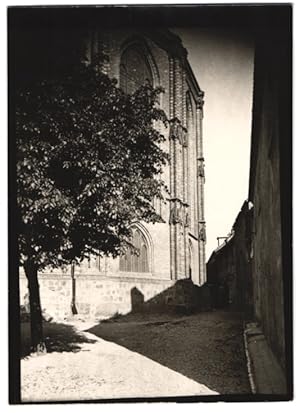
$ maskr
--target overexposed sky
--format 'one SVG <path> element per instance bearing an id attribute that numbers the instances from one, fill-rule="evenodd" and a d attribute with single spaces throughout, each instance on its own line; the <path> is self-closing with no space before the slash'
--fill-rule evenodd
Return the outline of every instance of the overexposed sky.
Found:
<path id="1" fill-rule="evenodd" d="M 206 256 L 208 260 L 212 252 L 217 246 L 217 236 L 225 236 L 229 233 L 243 203 L 248 196 L 248 188 L 250 157 L 250 147 L 252 107 L 253 67 L 254 52 L 252 39 L 244 33 L 231 30 L 187 28 L 172 28 L 172 31 L 180 36 L 184 46 L 188 52 L 188 58 L 200 87 L 205 93 L 204 117 L 203 125 L 204 152 L 206 173 L 205 192 L 205 213 L 207 232 Z"/>

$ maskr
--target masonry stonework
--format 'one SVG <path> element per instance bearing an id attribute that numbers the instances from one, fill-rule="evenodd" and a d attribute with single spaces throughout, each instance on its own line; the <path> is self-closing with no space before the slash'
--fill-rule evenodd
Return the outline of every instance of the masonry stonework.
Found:
<path id="1" fill-rule="evenodd" d="M 204 161 L 202 127 L 204 94 L 199 87 L 187 59 L 187 52 L 182 45 L 180 38 L 166 30 L 155 30 L 148 32 L 121 29 L 108 32 L 89 30 L 83 38 L 86 60 L 91 61 L 101 50 L 108 56 L 103 71 L 109 76 L 117 79 L 119 87 L 127 81 L 130 87 L 136 82 L 140 82 L 145 73 L 139 73 L 142 63 L 149 78 L 143 80 L 152 81 L 153 87 L 162 86 L 164 91 L 160 99 L 160 106 L 165 112 L 170 122 L 167 128 L 158 123 L 157 126 L 166 139 L 162 146 L 169 154 L 170 162 L 164 169 L 162 177 L 167 187 L 163 200 L 153 200 L 156 210 L 161 216 L 163 222 L 155 224 L 135 223 L 134 226 L 139 232 L 145 252 L 142 272 L 130 266 L 120 269 L 120 259 L 92 257 L 75 268 L 76 302 L 78 313 L 91 314 L 95 316 L 112 314 L 116 312 L 125 313 L 131 311 L 134 299 L 132 292 L 134 288 L 139 292 L 142 300 L 147 301 L 160 294 L 180 280 L 191 279 L 195 285 L 200 286 L 206 282 L 205 247 L 204 188 Z M 69 267 L 65 272 L 58 270 L 51 273 L 45 272 L 39 276 L 42 307 L 56 315 L 69 313 L 72 285 Z M 136 64 L 125 79 L 121 79 L 121 68 L 126 53 L 141 61 L 141 65 Z M 24 293 L 26 281 L 21 275 L 21 301 Z"/>

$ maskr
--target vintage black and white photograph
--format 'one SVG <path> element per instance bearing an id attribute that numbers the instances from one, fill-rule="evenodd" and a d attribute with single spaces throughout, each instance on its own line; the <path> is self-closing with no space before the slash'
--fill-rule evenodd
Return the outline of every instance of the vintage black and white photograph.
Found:
<path id="1" fill-rule="evenodd" d="M 292 300 L 292 7 L 288 4 L 228 5 L 141 5 L 8 7 L 9 195 L 9 399 L 11 404 L 129 401 L 285 401 L 293 399 Z"/>

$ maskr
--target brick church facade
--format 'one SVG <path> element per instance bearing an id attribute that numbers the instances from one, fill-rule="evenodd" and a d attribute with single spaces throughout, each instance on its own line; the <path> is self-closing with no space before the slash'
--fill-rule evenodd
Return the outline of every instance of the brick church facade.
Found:
<path id="1" fill-rule="evenodd" d="M 140 251 L 139 255 L 133 255 L 130 251 L 117 259 L 92 257 L 75 268 L 75 276 L 71 280 L 71 269 L 46 271 L 39 275 L 42 307 L 52 315 L 59 317 L 70 313 L 70 304 L 76 280 L 76 306 L 78 313 L 96 316 L 130 312 L 133 307 L 134 294 L 138 293 L 144 303 L 154 299 L 165 291 L 172 291 L 172 286 L 182 279 L 191 279 L 195 285 L 200 286 L 206 282 L 205 246 L 206 240 L 204 210 L 204 184 L 205 180 L 202 127 L 204 94 L 200 89 L 187 59 L 187 53 L 179 37 L 167 30 L 155 30 L 148 32 L 137 32 L 126 29 L 103 32 L 89 31 L 85 37 L 85 55 L 89 61 L 102 48 L 109 58 L 103 69 L 107 75 L 118 80 L 118 84 L 125 92 L 130 93 L 146 82 L 163 87 L 164 91 L 160 99 L 160 106 L 165 112 L 169 120 L 168 128 L 158 124 L 157 126 L 166 139 L 162 147 L 169 153 L 170 162 L 164 169 L 162 177 L 167 187 L 163 200 L 153 199 L 155 209 L 162 217 L 162 222 L 151 224 L 140 222 L 133 224 L 133 243 Z M 26 290 L 26 278 L 21 274 L 20 288 L 21 302 Z M 173 301 L 172 292 L 165 294 L 164 300 Z"/>

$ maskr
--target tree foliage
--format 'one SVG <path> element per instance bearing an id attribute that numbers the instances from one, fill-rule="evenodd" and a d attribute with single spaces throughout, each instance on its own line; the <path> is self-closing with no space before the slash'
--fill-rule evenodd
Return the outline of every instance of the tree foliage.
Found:
<path id="1" fill-rule="evenodd" d="M 152 206 L 152 197 L 161 197 L 163 184 L 159 177 L 168 155 L 160 148 L 164 138 L 153 125 L 158 121 L 166 124 L 166 115 L 158 108 L 157 101 L 160 90 L 145 85 L 130 96 L 125 94 L 117 87 L 115 82 L 102 73 L 99 62 L 93 65 L 75 64 L 61 70 L 61 63 L 51 66 L 51 76 L 41 80 L 34 76 L 26 78 L 28 84 L 25 88 L 19 81 L 16 97 L 17 193 L 17 215 L 20 263 L 24 267 L 28 282 L 30 302 L 32 350 L 42 354 L 46 350 L 43 338 L 43 328 L 38 279 L 38 271 L 48 267 L 55 267 L 79 261 L 89 254 L 110 254 L 116 257 L 130 242 L 130 225 L 135 221 L 157 222 L 160 218 Z"/>
<path id="2" fill-rule="evenodd" d="M 156 213 L 151 202 L 154 196 L 161 197 L 163 182 L 158 178 L 163 166 L 167 161 L 167 154 L 160 148 L 164 138 L 154 126 L 155 120 L 166 124 L 166 115 L 158 108 L 157 100 L 161 90 L 145 85 L 129 96 L 116 86 L 116 82 L 104 74 L 97 65 L 80 65 L 75 66 L 72 72 L 62 78 L 39 81 L 29 87 L 18 90 L 16 102 L 17 182 L 17 198 L 20 260 L 22 266 L 28 261 L 39 270 L 49 266 L 56 267 L 75 260 L 79 261 L 89 253 L 118 255 L 130 241 L 130 225 L 135 221 L 157 222 L 160 218 Z"/>

